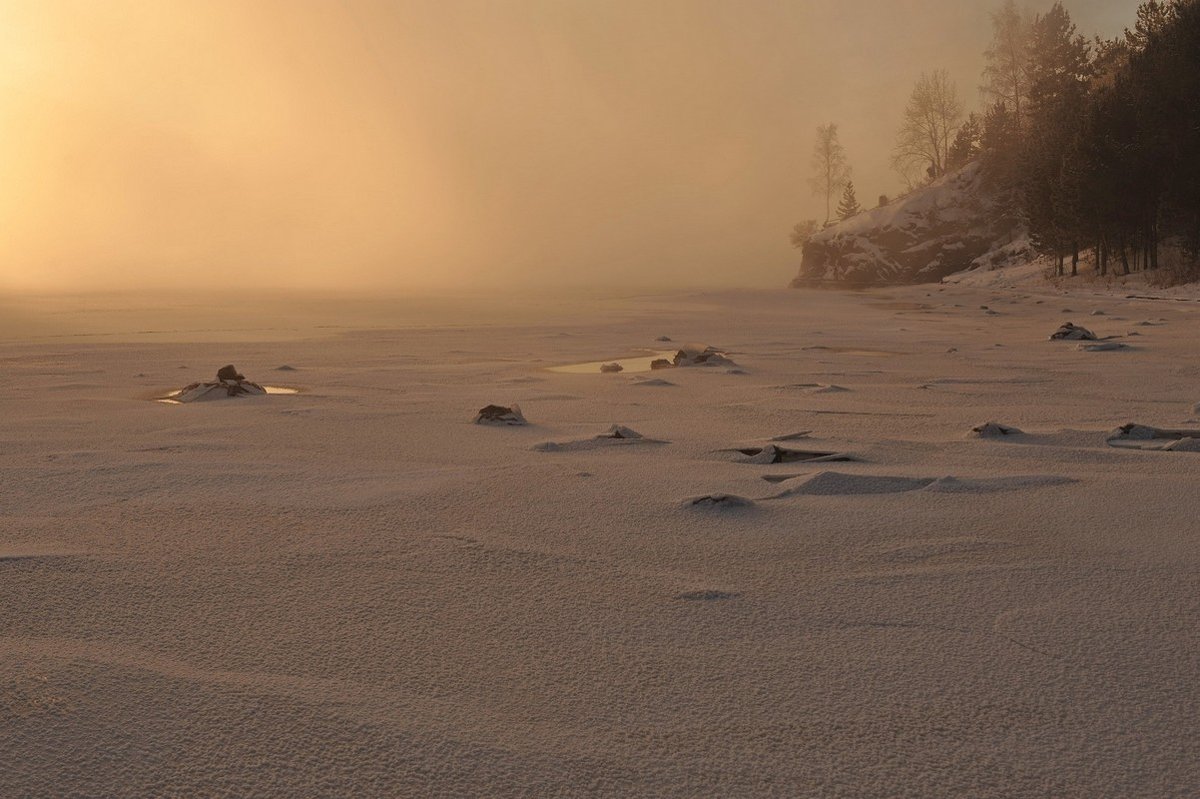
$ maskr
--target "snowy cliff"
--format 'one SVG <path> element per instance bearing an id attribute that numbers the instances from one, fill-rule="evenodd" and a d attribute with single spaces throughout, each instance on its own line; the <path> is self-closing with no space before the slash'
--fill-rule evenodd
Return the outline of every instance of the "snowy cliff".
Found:
<path id="1" fill-rule="evenodd" d="M 1027 254 L 1028 245 L 1023 230 L 1005 215 L 981 175 L 979 164 L 975 162 L 889 204 L 869 210 L 820 231 L 805 244 L 799 276 L 791 283 L 793 287 L 841 282 L 851 285 L 933 282 L 957 271 L 990 267 Z"/>

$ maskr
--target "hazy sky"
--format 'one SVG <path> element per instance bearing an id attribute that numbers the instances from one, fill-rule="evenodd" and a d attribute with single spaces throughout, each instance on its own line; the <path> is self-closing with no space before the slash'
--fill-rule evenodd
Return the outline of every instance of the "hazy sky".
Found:
<path id="1" fill-rule="evenodd" d="M 824 212 L 806 183 L 814 128 L 825 121 L 838 121 L 863 204 L 898 188 L 887 159 L 907 93 L 920 71 L 948 67 L 969 105 L 974 107 L 993 0 L 479 0 L 79 0 L 0 0 L 0 288 L 121 288 L 129 286 L 426 287 L 508 284 L 781 286 L 794 275 L 799 259 L 786 240 L 792 222 Z M 1067 3 L 1082 32 L 1113 35 L 1132 19 L 1133 0 Z"/>

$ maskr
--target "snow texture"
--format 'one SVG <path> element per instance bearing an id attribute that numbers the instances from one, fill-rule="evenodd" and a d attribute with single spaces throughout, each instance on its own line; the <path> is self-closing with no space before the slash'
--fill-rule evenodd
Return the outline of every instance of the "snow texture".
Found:
<path id="1" fill-rule="evenodd" d="M 1191 417 L 1200 304 L 953 285 L 853 292 L 746 291 L 598 300 L 526 297 L 449 318 L 325 303 L 319 325 L 297 304 L 238 296 L 229 309 L 195 311 L 197 333 L 122 333 L 163 328 L 125 301 L 107 317 L 99 299 L 45 315 L 32 298 L 0 330 L 0 797 L 887 797 L 891 798 L 1192 797 L 1200 784 L 1200 456 L 1108 446 L 1109 431 L 1133 419 L 1150 430 L 1143 442 L 1195 446 L 1173 430 Z M 726 344 L 749 375 L 699 368 L 670 370 L 671 388 L 646 388 L 628 375 L 552 373 L 548 367 L 624 350 L 665 330 Z M 1129 358 L 1090 357 L 1044 340 L 1068 304 L 1083 314 L 1101 303 L 1111 315 L 1158 320 Z M 295 362 L 300 394 L 172 406 L 152 400 L 231 358 L 252 377 Z M 856 455 L 851 463 L 744 464 L 721 448 L 807 430 L 780 447 Z M 605 438 L 597 449 L 532 452 L 537 441 L 596 441 L 615 421 L 670 445 Z M 468 421 L 492 399 L 518 403 L 536 424 L 492 429 Z M 984 418 L 1035 431 L 990 443 L 962 436 Z M 799 383 L 841 385 L 850 391 L 814 394 L 777 389 Z M 184 300 L 154 307 L 160 321 L 193 314 Z"/>

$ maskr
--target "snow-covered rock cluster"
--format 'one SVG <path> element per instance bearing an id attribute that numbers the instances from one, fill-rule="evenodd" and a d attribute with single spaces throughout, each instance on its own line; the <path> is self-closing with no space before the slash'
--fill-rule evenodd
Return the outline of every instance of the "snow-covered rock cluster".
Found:
<path id="1" fill-rule="evenodd" d="M 962 270 L 994 268 L 1030 255 L 1026 233 L 1006 215 L 981 174 L 979 163 L 973 163 L 886 205 L 863 212 L 819 232 L 805 244 L 800 275 L 792 282 L 793 287 L 827 284 L 832 281 L 855 285 L 932 282 Z"/>
<path id="2" fill-rule="evenodd" d="M 232 364 L 219 368 L 215 381 L 192 383 L 169 396 L 170 400 L 179 403 L 185 403 L 245 396 L 258 396 L 268 393 L 260 384 L 247 380 Z"/>

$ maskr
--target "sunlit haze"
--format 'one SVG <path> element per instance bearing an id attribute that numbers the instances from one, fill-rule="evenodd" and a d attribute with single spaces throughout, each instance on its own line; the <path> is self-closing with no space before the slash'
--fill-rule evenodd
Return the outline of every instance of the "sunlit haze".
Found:
<path id="1" fill-rule="evenodd" d="M 89 290 L 133 287 L 430 288 L 553 286 L 784 285 L 799 262 L 786 237 L 794 221 L 821 213 L 805 181 L 815 126 L 837 121 L 863 203 L 900 186 L 887 160 L 909 87 L 922 70 L 947 67 L 969 107 L 975 107 L 991 0 L 746 2 L 668 1 L 395 2 L 311 0 L 88 2 L 5 1 L 0 6 L 0 290 Z M 1131 20 L 1127 2 L 1103 0 L 1069 5 L 1082 33 L 1112 35 Z"/>

